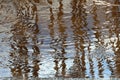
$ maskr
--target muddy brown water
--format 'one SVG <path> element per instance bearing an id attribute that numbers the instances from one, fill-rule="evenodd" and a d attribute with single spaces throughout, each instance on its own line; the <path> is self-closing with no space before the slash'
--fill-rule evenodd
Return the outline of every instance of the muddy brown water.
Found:
<path id="1" fill-rule="evenodd" d="M 0 78 L 10 77 L 28 79 L 32 77 L 43 78 L 52 78 L 56 77 L 71 78 L 111 78 L 109 77 L 120 78 L 120 0 L 0 0 Z"/>

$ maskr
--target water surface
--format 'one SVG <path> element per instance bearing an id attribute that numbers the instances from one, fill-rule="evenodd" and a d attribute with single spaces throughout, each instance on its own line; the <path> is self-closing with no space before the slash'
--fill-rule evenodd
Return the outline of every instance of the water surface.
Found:
<path id="1" fill-rule="evenodd" d="M 57 77 L 72 78 L 108 78 L 113 77 L 120 78 L 120 44 L 120 1 L 118 0 L 0 0 L 0 58 L 0 78 L 7 77 L 22 78 L 26 80 L 32 77 L 45 78 Z"/>

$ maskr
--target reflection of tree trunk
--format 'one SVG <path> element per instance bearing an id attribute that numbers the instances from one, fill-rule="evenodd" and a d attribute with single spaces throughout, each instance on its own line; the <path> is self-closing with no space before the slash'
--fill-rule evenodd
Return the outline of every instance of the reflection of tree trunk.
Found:
<path id="1" fill-rule="evenodd" d="M 85 76 L 84 77 L 84 72 L 83 68 L 81 64 L 82 64 L 79 56 L 81 56 L 77 53 L 76 53 L 73 63 L 74 63 L 72 67 L 68 70 L 70 70 L 70 76 L 74 78 L 84 78 Z"/>
<path id="2" fill-rule="evenodd" d="M 58 29 L 61 40 L 61 52 L 62 58 L 61 69 L 62 67 L 61 72 L 62 76 L 64 77 L 66 73 L 66 65 L 65 61 L 66 59 L 64 55 L 66 54 L 65 48 L 67 47 L 63 44 L 66 44 L 66 37 L 67 37 L 65 33 L 66 33 L 66 26 L 65 26 L 63 21 L 62 20 L 64 12 L 63 11 L 63 5 L 62 1 L 64 0 L 60 0 L 59 5 L 59 11 L 57 15 L 58 23 L 58 27 L 59 25 Z"/>
<path id="3" fill-rule="evenodd" d="M 14 68 L 11 68 L 11 70 L 13 74 L 13 76 L 21 76 L 22 78 L 22 75 L 23 71 L 22 73 L 23 69 L 25 73 L 28 73 L 29 71 L 28 67 L 27 69 L 28 65 L 28 54 L 27 56 L 28 50 L 26 46 L 26 43 L 27 41 L 24 35 L 24 31 L 19 23 L 16 23 L 13 30 L 13 41 L 12 42 L 14 43 L 11 43 L 11 47 L 14 49 L 11 51 L 11 58 L 13 59 L 12 64 L 13 67 L 14 65 Z"/>
<path id="4" fill-rule="evenodd" d="M 50 35 L 53 40 L 54 36 L 54 17 L 53 10 L 50 6 L 49 10 L 50 12 L 50 25 L 49 23 L 48 27 L 49 25 Z M 51 3 L 51 5 L 52 5 L 52 4 Z"/>
<path id="5" fill-rule="evenodd" d="M 75 77 L 84 77 L 85 75 L 85 53 L 84 48 L 86 48 L 82 45 L 84 45 L 86 40 L 85 41 L 86 35 L 86 31 L 82 28 L 86 28 L 86 17 L 85 8 L 84 10 L 83 6 L 85 2 L 85 0 L 81 1 L 83 2 L 80 1 L 72 0 L 72 9 L 73 7 L 72 14 L 72 18 L 71 18 L 73 25 L 71 28 L 73 29 L 73 32 L 75 44 L 76 55 L 81 57 L 76 58 L 78 57 L 76 57 L 74 58 L 74 62 L 75 62 L 73 66 L 73 67 L 77 67 L 72 69 L 78 69 L 77 73 L 76 74 L 76 70 L 71 70 L 74 71 L 70 74 L 75 74 L 70 76 Z M 77 63 L 76 61 L 77 58 Z M 81 55 L 78 55 L 79 54 Z"/>
<path id="6" fill-rule="evenodd" d="M 55 33 L 54 35 L 55 32 L 54 23 L 55 25 L 54 20 L 54 16 L 51 6 L 50 9 L 50 15 L 51 13 L 50 20 L 50 24 L 48 25 L 50 30 L 50 35 L 52 39 L 51 45 L 51 49 L 52 48 L 55 50 L 53 55 L 55 56 L 54 59 L 55 57 L 54 63 L 55 61 L 55 67 L 54 68 L 56 72 L 55 76 L 60 77 L 58 76 L 62 76 L 65 77 L 66 71 L 66 66 L 65 62 L 66 58 L 64 56 L 65 52 L 66 54 L 65 47 L 67 47 L 63 44 L 66 44 L 66 33 L 65 35 L 66 30 L 66 26 L 64 24 L 63 20 L 62 20 L 64 12 L 63 14 L 63 7 L 62 0 L 60 0 L 59 3 L 59 12 L 57 14 L 57 20 L 56 20 L 58 24 L 58 28 L 56 29 L 58 29 L 58 33 L 59 35 L 58 36 L 60 37 L 56 38 L 55 37 Z M 51 5 L 52 5 L 52 2 L 47 2 Z M 62 62 L 61 64 L 59 67 L 58 63 L 59 65 L 61 61 Z"/>
<path id="7" fill-rule="evenodd" d="M 28 73 L 30 73 L 31 67 L 33 68 L 33 76 L 38 77 L 39 63 L 38 65 L 39 61 L 38 57 L 40 53 L 39 48 L 37 45 L 38 40 L 37 39 L 37 34 L 39 33 L 38 24 L 37 26 L 38 22 L 37 9 L 35 5 L 29 5 L 32 3 L 28 2 L 20 1 L 20 3 L 16 3 L 17 7 L 16 6 L 17 10 L 18 14 L 17 12 L 18 21 L 14 24 L 12 31 L 13 35 L 12 38 L 11 47 L 13 50 L 11 52 L 12 65 L 10 65 L 14 67 L 11 67 L 11 71 L 13 75 L 13 77 L 18 76 L 20 76 L 24 78 L 24 76 L 27 80 L 28 76 L 29 78 Z M 28 46 L 32 46 L 33 48 L 32 61 L 33 59 L 33 66 L 31 66 L 29 64 L 29 58 L 30 60 L 28 53 L 29 53 L 28 50 L 29 50 Z M 29 39 L 33 40 L 30 42 L 34 44 L 32 45 L 30 45 Z M 28 4 L 25 4 L 26 3 Z M 32 20 L 34 21 L 31 21 Z"/>
<path id="8" fill-rule="evenodd" d="M 120 51 L 120 40 L 118 35 L 117 37 L 118 34 L 119 33 L 116 34 L 117 38 L 116 48 L 119 48 L 115 51 L 116 57 L 115 68 L 116 66 L 115 73 L 116 77 L 120 77 L 120 53 L 119 55 Z"/>
<path id="9" fill-rule="evenodd" d="M 33 60 L 33 66 L 34 64 L 33 69 L 33 75 L 34 77 L 38 77 L 38 72 L 40 68 L 39 69 L 39 65 L 40 59 L 39 61 L 38 57 L 40 53 L 38 46 L 34 45 L 33 46 L 33 52 L 34 50 L 32 58 L 33 57 L 34 57 Z"/>
<path id="10" fill-rule="evenodd" d="M 117 38 L 116 47 L 115 47 L 117 50 L 115 50 L 116 59 L 115 66 L 116 68 L 115 73 L 116 77 L 120 77 L 120 53 L 119 55 L 120 51 L 120 40 L 119 36 L 120 30 L 120 18 L 119 20 L 120 7 L 118 6 L 114 6 L 112 10 L 112 15 L 114 18 L 114 26 L 115 24 L 114 32 Z M 120 1 L 119 0 L 115 0 L 114 3 L 115 4 L 120 4 Z M 117 49 L 117 48 L 118 48 L 119 49 Z"/>

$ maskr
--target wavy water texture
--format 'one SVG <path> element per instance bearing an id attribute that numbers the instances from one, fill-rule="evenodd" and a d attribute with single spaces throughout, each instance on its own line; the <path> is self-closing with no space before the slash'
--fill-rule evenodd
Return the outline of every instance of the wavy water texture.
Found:
<path id="1" fill-rule="evenodd" d="M 98 78 L 119 78 L 120 76 L 120 46 L 120 1 L 118 0 L 0 0 L 0 79 L 4 78 L 9 77 L 16 79 L 21 78 L 19 79 L 30 80 L 40 78 Z"/>

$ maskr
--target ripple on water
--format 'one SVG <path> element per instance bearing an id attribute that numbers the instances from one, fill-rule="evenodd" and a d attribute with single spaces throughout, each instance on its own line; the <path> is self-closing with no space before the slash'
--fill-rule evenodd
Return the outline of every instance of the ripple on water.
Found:
<path id="1" fill-rule="evenodd" d="M 119 3 L 120 1 L 110 0 L 105 1 L 103 0 L 80 0 L 82 1 L 76 0 L 36 0 L 32 1 L 28 0 L 20 0 L 22 1 L 17 0 L 16 2 L 9 0 L 3 1 L 5 2 L 0 3 L 0 61 L 0 77 L 14 77 L 19 76 L 25 79 L 25 80 L 31 77 L 37 77 L 44 78 L 57 77 L 80 78 L 90 77 L 91 78 L 109 78 L 114 75 L 117 77 L 120 73 L 119 66 L 120 66 L 119 61 L 119 41 L 120 43 L 119 36 L 120 38 L 119 29 L 120 31 L 119 24 L 119 7 L 120 9 Z"/>

